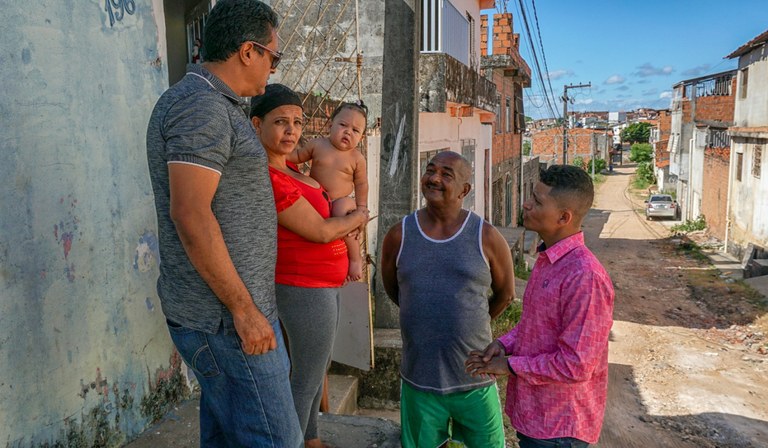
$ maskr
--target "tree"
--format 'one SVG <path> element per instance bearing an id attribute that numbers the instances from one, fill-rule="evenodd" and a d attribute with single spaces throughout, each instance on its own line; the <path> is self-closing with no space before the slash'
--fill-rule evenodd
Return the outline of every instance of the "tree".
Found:
<path id="1" fill-rule="evenodd" d="M 529 141 L 524 141 L 522 144 L 522 149 L 523 155 L 525 155 L 527 156 L 531 154 L 531 142 Z"/>
<path id="2" fill-rule="evenodd" d="M 652 161 L 653 157 L 653 149 L 651 145 L 647 143 L 636 143 L 631 146 L 629 160 L 638 163 L 644 162 L 648 162 Z"/>
<path id="3" fill-rule="evenodd" d="M 633 123 L 622 130 L 620 136 L 622 141 L 632 143 L 649 143 L 651 123 L 645 122 L 639 122 L 637 123 Z"/>

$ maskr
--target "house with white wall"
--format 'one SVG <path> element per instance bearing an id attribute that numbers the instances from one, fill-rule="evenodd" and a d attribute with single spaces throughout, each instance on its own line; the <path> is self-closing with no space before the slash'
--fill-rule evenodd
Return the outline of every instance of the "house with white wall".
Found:
<path id="1" fill-rule="evenodd" d="M 741 255 L 750 244 L 764 250 L 768 247 L 768 166 L 768 158 L 766 154 L 768 150 L 768 30 L 729 54 L 727 58 L 734 59 L 738 58 L 738 66 L 733 125 L 727 130 L 731 140 L 728 219 L 726 235 L 726 245 L 731 252 Z"/>
<path id="2" fill-rule="evenodd" d="M 498 103 L 495 83 L 480 74 L 481 37 L 480 10 L 494 7 L 494 0 L 421 0 L 422 5 L 421 44 L 421 54 L 419 60 L 419 84 L 420 104 L 418 142 L 418 177 L 423 173 L 427 161 L 440 151 L 451 150 L 464 155 L 473 165 L 472 189 L 465 201 L 465 206 L 487 219 L 491 219 L 491 172 L 493 127 Z M 423 205 L 423 199 L 418 192 L 418 206 Z"/>

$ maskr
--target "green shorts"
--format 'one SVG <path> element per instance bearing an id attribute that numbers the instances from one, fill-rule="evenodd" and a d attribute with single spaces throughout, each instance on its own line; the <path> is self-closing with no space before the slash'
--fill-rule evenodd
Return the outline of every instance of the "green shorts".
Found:
<path id="1" fill-rule="evenodd" d="M 460 442 L 469 448 L 504 448 L 505 440 L 500 401 L 496 384 L 473 390 L 443 395 L 419 391 L 401 380 L 401 440 L 403 448 L 436 448 L 448 441 Z"/>

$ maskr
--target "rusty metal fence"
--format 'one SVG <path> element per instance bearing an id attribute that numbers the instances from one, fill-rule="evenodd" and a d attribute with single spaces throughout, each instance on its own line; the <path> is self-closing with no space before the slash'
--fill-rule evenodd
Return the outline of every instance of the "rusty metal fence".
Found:
<path id="1" fill-rule="evenodd" d="M 285 58 L 279 69 L 276 78 L 300 94 L 308 121 L 304 136 L 313 137 L 323 134 L 333 110 L 341 101 L 356 101 L 361 97 L 362 55 L 359 50 L 358 9 L 357 0 L 277 0 L 272 5 L 280 20 L 278 35 Z"/>

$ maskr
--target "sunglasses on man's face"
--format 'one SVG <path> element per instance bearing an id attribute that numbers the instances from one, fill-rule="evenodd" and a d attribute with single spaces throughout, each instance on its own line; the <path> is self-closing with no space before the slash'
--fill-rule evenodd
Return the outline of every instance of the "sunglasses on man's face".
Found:
<path id="1" fill-rule="evenodd" d="M 283 55 L 282 52 L 275 51 L 258 42 L 254 41 L 250 41 L 254 46 L 259 48 L 267 52 L 271 55 L 271 69 L 276 69 Z"/>

